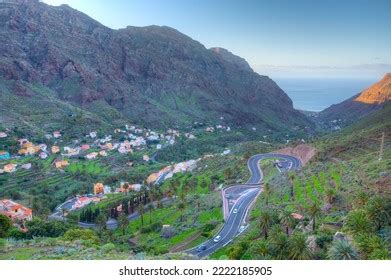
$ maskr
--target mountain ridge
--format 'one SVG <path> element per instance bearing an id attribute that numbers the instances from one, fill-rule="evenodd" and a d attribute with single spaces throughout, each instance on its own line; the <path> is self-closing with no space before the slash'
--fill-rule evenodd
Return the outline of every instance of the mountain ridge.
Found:
<path id="1" fill-rule="evenodd" d="M 222 118 L 229 124 L 241 126 L 258 126 L 265 129 L 280 130 L 286 129 L 291 130 L 297 126 L 304 127 L 313 125 L 306 117 L 294 109 L 290 98 L 271 79 L 244 68 L 206 48 L 200 43 L 172 28 L 155 26 L 141 27 L 131 27 L 115 30 L 106 27 L 88 16 L 65 5 L 55 7 L 36 1 L 31 2 L 17 1 L 20 5 L 0 3 L 1 42 L 0 74 L 4 79 L 14 81 L 19 84 L 18 88 L 29 88 L 31 84 L 39 84 L 54 92 L 60 100 L 69 102 L 75 106 L 95 114 L 107 116 L 113 113 L 126 121 L 130 120 L 149 126 L 190 125 L 193 121 L 210 122 L 217 122 Z M 29 107 L 29 100 L 26 96 L 18 102 L 25 102 Z M 9 88 L 10 92 L 15 93 L 14 88 Z"/>
<path id="2" fill-rule="evenodd" d="M 386 73 L 384 77 L 379 81 L 370 86 L 370 87 L 340 103 L 332 105 L 319 113 L 318 117 L 322 123 L 327 124 L 331 123 L 346 126 L 361 118 L 370 114 L 380 109 L 391 100 L 391 73 Z"/>
<path id="3" fill-rule="evenodd" d="M 362 92 L 356 99 L 355 97 L 355 101 L 368 104 L 380 104 L 385 102 L 389 100 L 391 100 L 391 73 L 386 73 L 384 77 L 379 81 L 371 86 L 367 89 Z"/>

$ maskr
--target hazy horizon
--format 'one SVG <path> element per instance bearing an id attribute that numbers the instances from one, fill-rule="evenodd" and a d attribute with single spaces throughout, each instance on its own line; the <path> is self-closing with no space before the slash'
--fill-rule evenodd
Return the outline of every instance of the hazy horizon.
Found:
<path id="1" fill-rule="evenodd" d="M 301 110 L 317 112 L 321 111 L 332 105 L 337 104 L 358 94 L 378 81 L 376 79 L 344 78 L 304 78 L 290 77 L 288 78 L 275 78 L 276 83 L 280 86 L 292 100 L 294 108 Z"/>

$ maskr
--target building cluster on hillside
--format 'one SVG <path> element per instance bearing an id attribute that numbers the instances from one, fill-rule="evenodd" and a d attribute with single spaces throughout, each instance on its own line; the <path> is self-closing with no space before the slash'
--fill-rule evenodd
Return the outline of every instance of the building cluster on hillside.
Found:
<path id="1" fill-rule="evenodd" d="M 190 160 L 188 161 L 182 162 L 168 166 L 165 167 L 159 171 L 155 173 L 150 174 L 146 181 L 147 181 L 147 184 L 159 184 L 163 182 L 168 179 L 173 177 L 173 175 L 177 173 L 190 172 L 196 168 L 198 160 Z"/>
<path id="2" fill-rule="evenodd" d="M 228 126 L 222 125 L 218 124 L 220 125 L 210 126 L 209 126 L 204 129 L 207 133 L 208 132 L 212 133 L 219 130 L 220 131 L 227 131 L 227 132 L 231 131 L 231 128 Z"/>
<path id="3" fill-rule="evenodd" d="M 174 145 L 177 138 L 182 135 L 177 129 L 169 129 L 164 133 L 159 133 L 150 129 L 137 127 L 134 125 L 125 125 L 125 129 L 118 128 L 114 129 L 114 134 L 121 134 L 122 141 L 117 142 L 113 141 L 113 135 L 106 135 L 99 137 L 97 131 L 91 131 L 85 136 L 84 140 L 80 139 L 74 140 L 73 143 L 79 145 L 61 147 L 59 144 L 62 140 L 63 135 L 61 131 L 55 131 L 45 134 L 45 138 L 53 143 L 50 147 L 43 143 L 37 145 L 25 138 L 19 139 L 19 145 L 18 156 L 37 156 L 43 160 L 47 159 L 52 154 L 58 154 L 64 157 L 74 157 L 82 155 L 89 160 L 97 158 L 99 156 L 107 156 L 108 151 L 116 150 L 121 154 L 133 153 L 134 150 L 143 150 L 149 144 L 155 145 L 156 149 L 161 149 L 166 145 Z M 13 157 L 8 151 L 0 151 L 0 160 L 7 160 Z M 191 133 L 184 133 L 183 136 L 189 139 L 197 138 Z M 0 132 L 0 138 L 8 137 L 7 132 Z M 89 138 L 91 143 L 80 143 L 83 142 L 88 142 Z"/>
<path id="4" fill-rule="evenodd" d="M 91 196 L 85 195 L 87 196 L 77 196 L 73 203 L 71 207 L 71 210 L 75 210 L 80 209 L 92 203 L 97 203 L 101 201 L 101 198 L 95 196 Z"/>
<path id="5" fill-rule="evenodd" d="M 93 194 L 81 195 L 74 198 L 70 199 L 62 204 L 56 208 L 55 214 L 60 215 L 63 209 L 69 212 L 75 210 L 80 209 L 92 203 L 97 203 L 106 198 L 106 194 L 114 194 L 132 192 L 130 191 L 138 192 L 142 190 L 143 184 L 133 184 L 128 182 L 122 181 L 117 187 L 113 186 L 105 185 L 101 182 L 98 182 L 93 185 Z M 197 165 L 198 160 L 191 160 L 167 166 L 155 173 L 150 174 L 145 182 L 149 185 L 152 184 L 159 184 L 168 179 L 173 177 L 174 174 L 178 173 L 189 172 L 195 169 Z"/>
<path id="6" fill-rule="evenodd" d="M 13 221 L 14 225 L 19 227 L 23 225 L 24 221 L 31 221 L 32 219 L 32 209 L 26 207 L 11 200 L 7 199 L 2 199 L 4 200 L 0 200 L 0 214 L 4 215 L 8 217 Z"/>

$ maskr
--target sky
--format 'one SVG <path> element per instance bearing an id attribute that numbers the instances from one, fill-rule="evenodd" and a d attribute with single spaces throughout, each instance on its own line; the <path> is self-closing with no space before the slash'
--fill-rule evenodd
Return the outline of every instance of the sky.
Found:
<path id="1" fill-rule="evenodd" d="M 273 78 L 291 78 L 304 77 L 378 79 L 387 72 L 391 72 L 391 0 L 325 0 L 321 1 L 305 0 L 166 0 L 96 0 L 92 1 L 80 0 L 42 0 L 51 5 L 66 4 L 88 15 L 109 27 L 115 29 L 131 26 L 163 25 L 172 27 L 200 42 L 207 47 L 223 47 L 246 59 L 255 71 Z"/>

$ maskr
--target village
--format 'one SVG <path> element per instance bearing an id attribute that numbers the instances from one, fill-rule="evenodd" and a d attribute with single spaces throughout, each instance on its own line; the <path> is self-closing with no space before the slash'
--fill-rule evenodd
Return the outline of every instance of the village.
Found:
<path id="1" fill-rule="evenodd" d="M 44 135 L 45 141 L 41 143 L 36 143 L 26 138 L 17 138 L 18 152 L 13 154 L 5 149 L 0 151 L 0 180 L 2 175 L 8 174 L 12 176 L 23 170 L 27 171 L 31 169 L 35 160 L 49 162 L 50 168 L 66 174 L 73 162 L 86 161 L 94 161 L 108 157 L 118 155 L 124 156 L 136 153 L 141 155 L 141 161 L 147 164 L 154 161 L 158 151 L 176 143 L 180 137 L 187 139 L 196 139 L 196 133 L 230 132 L 232 128 L 222 125 L 206 126 L 202 127 L 203 124 L 195 123 L 196 127 L 201 125 L 202 129 L 182 133 L 176 129 L 170 129 L 160 133 L 150 129 L 141 128 L 134 125 L 126 125 L 123 129 L 117 128 L 110 134 L 102 134 L 95 131 L 90 131 L 82 138 L 64 142 L 62 131 L 55 131 Z M 69 213 L 83 208 L 93 203 L 97 204 L 106 199 L 108 195 L 115 195 L 130 192 L 139 192 L 143 186 L 158 185 L 171 178 L 176 174 L 192 171 L 197 167 L 197 163 L 200 159 L 168 164 L 156 172 L 150 173 L 145 180 L 138 182 L 121 181 L 114 184 L 106 184 L 98 181 L 92 184 L 90 193 L 77 193 L 56 207 L 50 217 L 56 219 L 62 219 Z M 32 220 L 33 210 L 6 197 L 0 202 L 0 209 L 1 213 L 11 218 L 18 227 L 23 230 L 23 221 Z M 10 130 L 0 131 L 0 139 L 8 139 Z M 128 161 L 125 165 L 130 168 L 134 166 L 134 162 Z M 222 155 L 230 154 L 230 150 L 225 150 Z"/>

